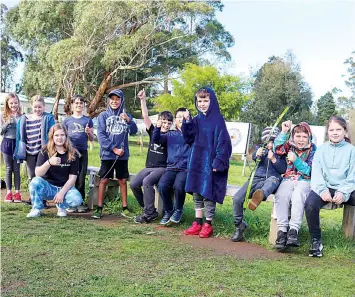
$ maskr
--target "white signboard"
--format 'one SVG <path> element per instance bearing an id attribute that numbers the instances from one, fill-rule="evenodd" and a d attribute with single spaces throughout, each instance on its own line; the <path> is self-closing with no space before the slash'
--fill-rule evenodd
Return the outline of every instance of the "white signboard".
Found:
<path id="1" fill-rule="evenodd" d="M 317 147 L 324 143 L 326 138 L 326 130 L 325 126 L 310 126 L 312 133 L 312 141 Z"/>
<path id="2" fill-rule="evenodd" d="M 246 154 L 250 135 L 250 130 L 251 124 L 247 123 L 237 122 L 226 122 L 226 125 L 231 139 L 232 147 L 232 153 L 235 154 Z"/>

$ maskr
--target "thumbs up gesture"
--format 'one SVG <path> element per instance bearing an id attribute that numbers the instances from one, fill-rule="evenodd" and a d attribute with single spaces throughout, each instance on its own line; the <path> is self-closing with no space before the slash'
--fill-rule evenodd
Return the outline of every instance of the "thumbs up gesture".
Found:
<path id="1" fill-rule="evenodd" d="M 130 122 L 130 118 L 128 116 L 125 111 L 125 110 L 124 108 L 121 114 L 120 113 L 120 118 L 124 120 L 128 123 Z"/>
<path id="2" fill-rule="evenodd" d="M 85 127 L 85 133 L 88 134 L 92 134 L 93 132 L 93 128 L 91 128 L 88 126 L 88 122 Z"/>
<path id="3" fill-rule="evenodd" d="M 57 166 L 61 164 L 61 158 L 59 157 L 57 157 L 57 151 L 49 160 L 50 165 L 55 166 Z"/>
<path id="4" fill-rule="evenodd" d="M 140 100 L 145 100 L 146 98 L 145 89 L 143 88 L 144 89 L 140 90 L 137 96 Z"/>

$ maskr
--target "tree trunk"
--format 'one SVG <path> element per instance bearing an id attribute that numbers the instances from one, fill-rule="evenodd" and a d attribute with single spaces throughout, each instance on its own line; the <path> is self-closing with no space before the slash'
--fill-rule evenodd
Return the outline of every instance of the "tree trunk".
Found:
<path id="1" fill-rule="evenodd" d="M 94 98 L 91 102 L 87 110 L 88 116 L 93 117 L 94 114 L 98 107 L 105 92 L 109 85 L 110 81 L 112 77 L 112 73 L 105 73 L 104 79 L 102 81 L 99 88 L 96 93 Z"/>
<path id="2" fill-rule="evenodd" d="M 53 109 L 54 116 L 56 121 L 58 121 L 58 113 L 59 101 L 61 96 L 62 90 L 62 89 L 60 84 L 57 89 L 55 100 L 54 104 Z"/>

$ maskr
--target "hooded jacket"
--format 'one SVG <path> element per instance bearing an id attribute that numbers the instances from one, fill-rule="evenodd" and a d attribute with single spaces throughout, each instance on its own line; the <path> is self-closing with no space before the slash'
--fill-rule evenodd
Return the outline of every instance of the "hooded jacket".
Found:
<path id="1" fill-rule="evenodd" d="M 17 122 L 16 133 L 16 145 L 14 154 L 14 158 L 18 160 L 22 161 L 26 159 L 26 140 L 27 136 L 26 131 L 26 116 L 24 113 Z M 43 112 L 42 116 L 41 125 L 41 141 L 42 147 L 48 143 L 48 136 L 50 128 L 55 124 L 54 116 L 50 113 Z"/>
<path id="2" fill-rule="evenodd" d="M 330 188 L 342 193 L 346 203 L 348 201 L 352 192 L 355 191 L 355 147 L 344 140 L 342 142 L 336 143 L 327 142 L 319 147 L 314 156 L 311 183 L 311 189 L 320 196 Z"/>
<path id="3" fill-rule="evenodd" d="M 100 146 L 100 156 L 101 160 L 114 160 L 118 157 L 113 151 L 114 148 L 123 148 L 124 154 L 118 160 L 128 160 L 129 156 L 128 133 L 132 135 L 136 134 L 138 130 L 136 124 L 133 120 L 131 115 L 127 114 L 130 119 L 129 123 L 126 123 L 126 121 L 120 118 L 120 114 L 123 112 L 124 106 L 124 95 L 122 91 L 117 89 L 109 93 L 108 98 L 112 95 L 116 95 L 121 98 L 121 102 L 120 106 L 116 109 L 112 109 L 109 104 L 106 111 L 102 112 L 98 117 L 98 139 Z"/>
<path id="4" fill-rule="evenodd" d="M 232 151 L 232 147 L 230 137 L 226 127 L 225 120 L 221 114 L 217 98 L 214 91 L 210 88 L 202 88 L 210 94 L 210 105 L 205 115 L 197 109 L 197 98 L 195 94 L 195 106 L 198 111 L 198 115 L 189 121 L 184 121 L 182 127 L 182 131 L 186 142 L 191 145 L 191 151 L 188 162 L 188 171 L 185 191 L 191 193 L 198 193 L 205 198 L 223 204 L 226 191 L 229 166 L 229 161 Z M 216 172 L 212 171 L 216 168 Z"/>
<path id="5" fill-rule="evenodd" d="M 312 143 L 312 135 L 311 130 L 308 124 L 304 122 L 301 122 L 293 128 L 291 132 L 291 136 L 290 140 L 286 140 L 289 138 L 289 134 L 280 133 L 274 142 L 274 150 L 278 155 L 283 156 L 287 156 L 288 152 L 291 151 L 295 153 L 297 157 L 295 162 L 288 161 L 286 171 L 284 175 L 283 180 L 291 179 L 292 180 L 306 180 L 310 181 L 311 176 L 311 172 L 313 157 L 316 150 L 316 145 Z M 308 132 L 309 137 L 309 141 L 308 145 L 301 149 L 297 147 L 294 141 L 295 127 L 304 127 Z"/>

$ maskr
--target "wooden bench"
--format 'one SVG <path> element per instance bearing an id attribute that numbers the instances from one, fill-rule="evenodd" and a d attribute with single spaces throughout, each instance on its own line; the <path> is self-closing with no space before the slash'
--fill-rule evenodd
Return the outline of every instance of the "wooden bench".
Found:
<path id="1" fill-rule="evenodd" d="M 355 206 L 347 205 L 338 205 L 334 203 L 328 203 L 321 209 L 331 210 L 339 208 L 344 208 L 343 213 L 343 217 L 342 226 L 345 237 L 355 238 Z M 273 210 L 271 214 L 270 227 L 269 236 L 268 240 L 270 244 L 274 245 L 276 240 L 277 234 L 277 220 L 274 201 L 275 199 L 273 194 L 270 194 L 264 202 L 273 202 Z M 237 186 L 229 185 L 228 184 L 226 196 L 231 196 L 233 197 L 236 192 L 241 188 Z"/>

